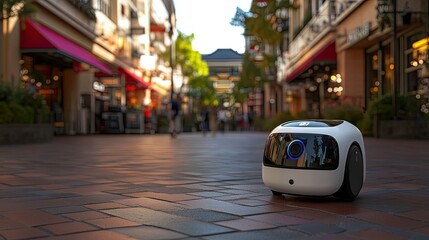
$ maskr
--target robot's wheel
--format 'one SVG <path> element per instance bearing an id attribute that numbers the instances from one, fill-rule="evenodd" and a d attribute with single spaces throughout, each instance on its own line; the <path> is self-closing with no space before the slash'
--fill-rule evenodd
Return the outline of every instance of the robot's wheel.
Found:
<path id="1" fill-rule="evenodd" d="M 363 158 L 361 150 L 358 145 L 352 145 L 349 150 L 347 156 L 347 160 L 345 168 L 344 179 L 341 188 L 333 195 L 336 197 L 343 200 L 348 201 L 354 201 L 358 195 L 362 187 L 363 183 L 363 177 L 364 171 L 363 162 Z"/>
<path id="2" fill-rule="evenodd" d="M 271 190 L 273 195 L 277 196 L 281 196 L 283 193 L 277 191 Z"/>

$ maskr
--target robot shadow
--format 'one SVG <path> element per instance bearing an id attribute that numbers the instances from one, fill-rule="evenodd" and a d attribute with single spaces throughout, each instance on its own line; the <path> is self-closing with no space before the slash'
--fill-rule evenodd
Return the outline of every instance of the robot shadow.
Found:
<path id="1" fill-rule="evenodd" d="M 332 196 L 305 196 L 301 195 L 281 194 L 283 195 L 275 196 L 273 194 L 272 199 L 277 202 L 280 199 L 284 201 L 285 201 L 289 204 L 297 203 L 302 204 L 309 203 L 313 204 L 315 203 L 319 204 L 340 203 L 344 203 L 355 204 L 362 200 L 363 197 L 359 196 L 353 201 L 348 201 Z"/>

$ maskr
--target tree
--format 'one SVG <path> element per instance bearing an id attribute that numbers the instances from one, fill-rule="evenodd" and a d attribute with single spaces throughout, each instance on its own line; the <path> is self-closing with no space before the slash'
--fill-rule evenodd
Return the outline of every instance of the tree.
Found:
<path id="1" fill-rule="evenodd" d="M 285 19 L 281 19 L 280 11 L 297 7 L 288 0 L 267 0 L 263 1 L 252 1 L 250 12 L 246 12 L 239 8 L 237 8 L 235 16 L 232 19 L 230 24 L 234 26 L 244 27 L 244 33 L 250 40 L 250 44 L 249 49 L 244 56 L 243 61 L 243 69 L 240 81 L 235 92 L 237 99 L 244 99 L 242 95 L 246 91 L 240 91 L 240 87 L 247 89 L 256 87 L 268 80 L 269 76 L 275 74 L 274 68 L 277 58 L 276 51 L 269 53 L 264 50 L 264 46 L 270 45 L 276 47 L 280 45 L 283 40 L 284 31 L 286 31 Z"/>
<path id="2" fill-rule="evenodd" d="M 186 35 L 179 31 L 178 36 L 175 43 L 176 56 L 175 60 L 176 66 L 180 68 L 183 76 L 189 80 L 188 84 L 190 88 L 189 97 L 194 98 L 202 103 L 207 103 L 207 105 L 213 105 L 217 102 L 215 90 L 212 83 L 208 78 L 209 70 L 206 62 L 202 60 L 201 54 L 197 51 L 193 50 L 192 43 L 194 39 L 194 34 Z M 169 49 L 160 56 L 167 62 L 169 62 L 170 54 Z"/>
<path id="3" fill-rule="evenodd" d="M 8 80 L 9 73 L 8 58 L 9 35 L 9 19 L 16 17 L 23 17 L 28 16 L 35 12 L 35 8 L 32 3 L 35 0 L 0 0 L 0 4 L 2 7 L 2 12 L 1 21 L 2 19 L 1 30 L 2 30 L 0 35 L 3 39 L 3 45 L 1 51 L 3 54 L 3 65 L 2 67 L 3 79 L 0 80 Z M 5 29 L 2 27 L 5 26 Z"/>

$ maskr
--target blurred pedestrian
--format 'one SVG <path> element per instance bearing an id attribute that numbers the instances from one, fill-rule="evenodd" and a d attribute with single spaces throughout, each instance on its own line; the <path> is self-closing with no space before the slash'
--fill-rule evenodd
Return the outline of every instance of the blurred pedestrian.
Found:
<path id="1" fill-rule="evenodd" d="M 227 118 L 226 110 L 222 109 L 221 108 L 218 112 L 219 129 L 222 133 L 225 132 L 226 128 L 226 124 Z"/>
<path id="2" fill-rule="evenodd" d="M 202 119 L 201 123 L 201 127 L 204 137 L 206 134 L 209 130 L 209 111 L 207 107 L 208 106 L 203 106 L 201 114 L 201 119 Z"/>
<path id="3" fill-rule="evenodd" d="M 252 131 L 253 129 L 255 113 L 253 109 L 254 108 L 250 108 L 250 109 L 247 116 L 248 119 L 249 129 L 250 130 Z"/>
<path id="4" fill-rule="evenodd" d="M 179 120 L 178 122 L 180 110 L 180 105 L 178 97 L 175 93 L 172 97 L 171 104 L 170 112 L 169 131 L 172 137 L 176 137 L 176 136 L 179 131 L 178 126 L 177 127 Z"/>

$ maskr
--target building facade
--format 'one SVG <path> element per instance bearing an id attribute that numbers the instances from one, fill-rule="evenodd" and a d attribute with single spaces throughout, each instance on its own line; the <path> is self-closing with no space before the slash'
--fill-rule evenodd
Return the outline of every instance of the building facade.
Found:
<path id="1" fill-rule="evenodd" d="M 7 23 L 7 39 L 3 34 L 2 45 L 4 52 L 2 58 L 2 73 L 2 80 L 33 88 L 40 94 L 44 95 L 46 102 L 52 113 L 52 121 L 58 134 L 124 133 L 128 127 L 141 129 L 144 118 L 143 113 L 146 108 L 156 108 L 163 97 L 168 97 L 169 86 L 165 87 L 164 80 L 157 82 L 151 79 L 158 77 L 159 69 L 166 69 L 164 62 L 157 59 L 162 50 L 153 47 L 160 42 L 166 46 L 172 45 L 172 34 L 167 33 L 175 31 L 174 5 L 172 1 L 159 1 L 161 6 L 152 7 L 155 1 L 137 0 L 95 0 L 91 1 L 47 0 L 34 1 L 35 13 L 25 19 L 16 17 L 9 19 Z M 159 40 L 154 37 L 155 33 L 151 27 L 155 25 L 165 25 L 163 33 L 166 37 Z M 163 13 L 161 22 L 155 17 L 159 12 Z M 138 114 L 126 114 L 132 109 L 137 110 Z"/>
<path id="2" fill-rule="evenodd" d="M 218 49 L 210 54 L 206 54 L 202 55 L 202 60 L 206 62 L 209 69 L 209 80 L 213 83 L 219 103 L 219 112 L 226 112 L 226 116 L 231 120 L 236 117 L 248 113 L 249 105 L 248 101 L 244 102 L 243 105 L 239 105 L 234 98 L 233 91 L 240 78 L 242 67 L 243 55 L 231 49 Z"/>
<path id="3" fill-rule="evenodd" d="M 313 117 L 322 117 L 323 107 L 332 102 L 345 101 L 359 108 L 366 109 L 371 101 L 381 96 L 391 94 L 395 96 L 404 95 L 413 95 L 418 98 L 421 91 L 421 84 L 424 78 L 425 65 L 427 61 L 428 31 L 428 1 L 413 1 L 357 0 L 353 1 L 337 0 L 301 0 L 293 2 L 299 7 L 295 9 L 289 9 L 290 24 L 287 36 L 289 43 L 287 49 L 279 60 L 280 65 L 277 77 L 284 83 L 284 108 L 296 115 L 300 112 L 304 112 Z"/>

